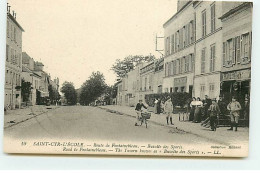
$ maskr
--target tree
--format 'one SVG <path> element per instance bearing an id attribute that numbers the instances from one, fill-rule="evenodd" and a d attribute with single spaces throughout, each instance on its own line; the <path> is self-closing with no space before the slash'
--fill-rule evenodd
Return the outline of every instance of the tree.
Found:
<path id="1" fill-rule="evenodd" d="M 32 86 L 31 88 L 32 84 L 30 82 L 26 82 L 23 78 L 22 80 L 21 85 L 21 94 L 24 102 L 28 102 L 29 100 L 29 95 L 30 97 Z"/>
<path id="2" fill-rule="evenodd" d="M 123 60 L 117 59 L 115 63 L 112 66 L 111 70 L 113 70 L 116 74 L 119 79 L 123 78 L 128 72 L 134 69 L 137 64 L 144 62 L 149 62 L 155 60 L 155 56 L 153 55 L 146 56 L 138 55 L 133 56 L 132 55 L 125 57 Z"/>
<path id="3" fill-rule="evenodd" d="M 48 88 L 49 93 L 49 97 L 51 101 L 51 103 L 55 103 L 56 101 L 60 99 L 60 95 L 57 89 L 56 89 L 51 85 L 49 85 Z"/>
<path id="4" fill-rule="evenodd" d="M 73 83 L 72 82 L 68 82 L 66 81 L 62 84 L 61 91 L 64 95 L 67 100 L 67 103 L 70 105 L 75 105 L 77 102 L 77 94 Z"/>
<path id="5" fill-rule="evenodd" d="M 105 79 L 103 74 L 98 71 L 97 72 L 93 72 L 92 74 L 86 82 L 82 85 L 80 91 L 81 89 L 80 96 L 80 103 L 84 105 L 87 105 L 94 101 L 103 94 L 107 86 L 105 82 Z"/>

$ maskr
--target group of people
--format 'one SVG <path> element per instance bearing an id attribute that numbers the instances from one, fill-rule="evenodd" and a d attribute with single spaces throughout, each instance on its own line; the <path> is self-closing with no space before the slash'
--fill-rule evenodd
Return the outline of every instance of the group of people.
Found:
<path id="1" fill-rule="evenodd" d="M 229 115 L 231 122 L 231 126 L 229 130 L 233 130 L 234 126 L 237 132 L 238 125 L 238 121 L 240 116 L 240 112 L 242 108 L 240 104 L 237 100 L 236 97 L 232 97 L 232 101 L 227 105 L 220 95 L 218 101 L 215 99 L 211 99 L 205 94 L 205 98 L 202 102 L 198 96 L 198 98 L 192 97 L 192 101 L 188 102 L 189 121 L 196 123 L 202 123 L 203 127 L 207 124 L 211 125 L 210 126 L 212 131 L 216 131 L 217 126 L 219 117 Z M 174 126 L 172 114 L 173 114 L 174 107 L 172 103 L 171 97 L 167 97 L 166 101 L 164 102 L 159 99 L 155 99 L 154 104 L 154 113 L 157 114 L 164 113 L 166 116 L 166 120 L 167 126 L 169 123 Z M 135 124 L 137 127 L 139 119 L 141 115 L 141 109 L 143 108 L 147 109 L 140 99 L 138 104 L 137 104 L 135 109 L 137 113 L 137 120 Z M 245 100 L 245 107 L 244 116 L 249 117 L 249 103 L 247 97 Z"/>

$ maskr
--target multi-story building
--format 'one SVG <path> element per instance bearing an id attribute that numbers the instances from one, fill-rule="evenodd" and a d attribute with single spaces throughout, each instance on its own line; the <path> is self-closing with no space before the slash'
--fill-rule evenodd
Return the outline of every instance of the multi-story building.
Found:
<path id="1" fill-rule="evenodd" d="M 164 58 L 160 58 L 160 59 L 155 61 L 155 66 L 153 78 L 153 93 L 162 93 L 163 91 L 163 86 L 162 88 L 163 84 L 164 70 Z"/>
<path id="2" fill-rule="evenodd" d="M 50 84 L 50 75 L 43 70 L 44 65 L 40 62 L 36 61 L 34 64 L 34 72 L 40 76 L 41 76 L 40 85 L 39 83 L 39 88 L 40 96 L 44 98 L 45 97 L 49 97 L 49 92 L 48 88 Z"/>
<path id="3" fill-rule="evenodd" d="M 178 9 L 177 13 L 173 16 L 163 25 L 164 29 L 165 39 L 165 46 L 164 69 L 163 88 L 163 92 L 187 92 L 192 94 L 193 90 L 194 66 L 194 53 L 195 33 L 195 29 L 196 15 L 195 15 L 192 1 L 182 1 L 178 0 Z"/>
<path id="4" fill-rule="evenodd" d="M 24 32 L 24 30 L 21 26 L 16 19 L 16 15 L 13 11 L 13 14 L 10 13 L 10 6 L 8 6 L 7 9 L 7 24 L 6 45 L 6 51 L 5 72 L 5 107 L 9 109 L 11 109 L 20 108 L 21 100 L 21 83 L 22 63 L 22 32 Z"/>
<path id="5" fill-rule="evenodd" d="M 220 93 L 220 76 L 222 57 L 222 21 L 218 18 L 222 16 L 222 11 L 223 3 L 227 3 L 229 2 L 216 1 L 193 1 L 193 7 L 195 12 L 196 18 L 196 31 L 195 54 L 195 72 L 194 85 L 196 86 L 194 89 L 194 96 L 197 97 L 204 98 L 205 95 L 207 95 L 211 98 L 217 98 Z"/>
<path id="6" fill-rule="evenodd" d="M 252 2 L 230 2 L 223 7 L 223 14 L 220 18 L 222 22 L 223 26 L 223 31 L 222 56 L 223 60 L 221 66 L 221 95 L 223 95 L 227 101 L 230 101 L 232 96 L 237 96 L 240 103 L 243 105 L 245 98 L 249 98 L 250 93 L 251 77 L 251 58 L 252 36 Z"/>
<path id="7" fill-rule="evenodd" d="M 41 80 L 41 76 L 34 72 L 34 62 L 33 58 L 32 58 L 25 52 L 23 52 L 22 55 L 22 71 L 21 78 L 26 82 L 30 82 L 32 87 L 31 92 L 29 96 L 29 100 L 27 105 L 36 105 L 37 95 L 37 91 L 39 91 L 39 85 Z M 22 99 L 22 103 L 25 101 L 23 97 Z"/>

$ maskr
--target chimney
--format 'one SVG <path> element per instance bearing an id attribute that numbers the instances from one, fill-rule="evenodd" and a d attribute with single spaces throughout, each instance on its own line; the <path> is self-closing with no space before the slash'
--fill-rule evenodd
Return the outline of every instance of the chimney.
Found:
<path id="1" fill-rule="evenodd" d="M 8 4 L 10 3 L 7 3 L 7 14 L 8 12 L 9 8 Z"/>
<path id="2" fill-rule="evenodd" d="M 15 13 L 13 9 L 12 13 L 13 11 L 13 17 Z"/>
<path id="3" fill-rule="evenodd" d="M 8 5 L 8 12 L 10 15 L 10 7 L 12 7 Z"/>

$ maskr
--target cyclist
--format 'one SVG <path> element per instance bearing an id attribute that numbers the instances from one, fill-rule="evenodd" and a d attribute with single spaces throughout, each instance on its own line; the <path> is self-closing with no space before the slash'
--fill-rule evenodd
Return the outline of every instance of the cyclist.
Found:
<path id="1" fill-rule="evenodd" d="M 139 100 L 139 104 L 138 102 L 135 109 L 137 114 L 135 126 L 138 126 L 139 118 L 140 116 L 141 118 L 141 110 L 143 106 L 146 110 L 147 108 L 142 102 L 142 100 Z"/>

